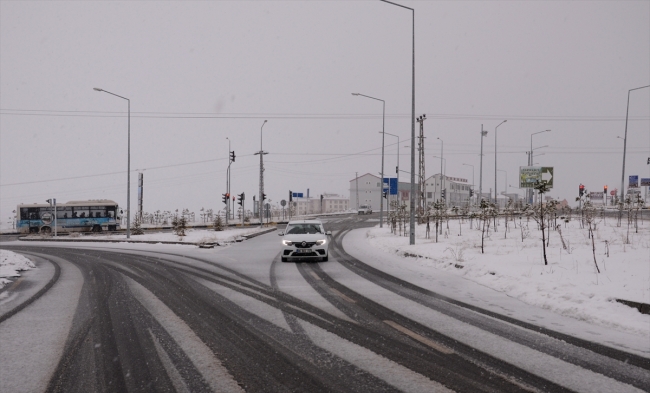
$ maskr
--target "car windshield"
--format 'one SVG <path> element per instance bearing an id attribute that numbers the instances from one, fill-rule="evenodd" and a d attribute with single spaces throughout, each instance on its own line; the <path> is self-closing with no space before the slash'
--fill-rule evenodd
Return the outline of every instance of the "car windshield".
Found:
<path id="1" fill-rule="evenodd" d="M 312 234 L 323 233 L 320 225 L 311 223 L 302 223 L 300 224 L 293 224 L 288 226 L 286 232 L 288 234 Z"/>

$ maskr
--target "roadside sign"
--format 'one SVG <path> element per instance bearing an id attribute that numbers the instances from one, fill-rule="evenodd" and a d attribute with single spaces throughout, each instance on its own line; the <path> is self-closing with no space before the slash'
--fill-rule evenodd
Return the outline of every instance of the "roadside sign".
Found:
<path id="1" fill-rule="evenodd" d="M 639 178 L 638 175 L 630 175 L 629 177 L 629 181 L 628 188 L 638 188 L 639 184 L 638 182 Z"/>
<path id="2" fill-rule="evenodd" d="M 282 199 L 280 203 L 282 207 L 286 206 L 286 200 Z"/>
<path id="3" fill-rule="evenodd" d="M 525 167 L 520 167 L 520 188 L 534 188 L 537 182 L 547 183 L 546 184 L 548 188 L 553 188 L 554 167 L 531 167 L 527 166 Z"/>
<path id="4" fill-rule="evenodd" d="M 384 191 L 388 191 L 390 195 L 397 195 L 398 191 L 398 187 L 397 178 L 383 178 L 384 187 Z"/>
<path id="5" fill-rule="evenodd" d="M 643 186 L 650 186 L 650 178 L 641 178 L 641 182 L 640 185 Z"/>
<path id="6" fill-rule="evenodd" d="M 292 193 L 292 197 L 296 197 L 303 198 L 303 193 Z"/>

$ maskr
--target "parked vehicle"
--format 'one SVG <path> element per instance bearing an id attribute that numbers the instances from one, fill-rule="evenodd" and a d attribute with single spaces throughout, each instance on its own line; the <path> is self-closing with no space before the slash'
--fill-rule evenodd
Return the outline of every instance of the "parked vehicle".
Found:
<path id="1" fill-rule="evenodd" d="M 372 213 L 372 209 L 370 205 L 360 205 L 358 209 L 358 214 L 370 214 Z"/>

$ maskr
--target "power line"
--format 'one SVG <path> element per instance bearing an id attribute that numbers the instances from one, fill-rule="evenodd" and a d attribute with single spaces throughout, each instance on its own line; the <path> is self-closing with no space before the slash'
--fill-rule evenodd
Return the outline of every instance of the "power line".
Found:
<path id="1" fill-rule="evenodd" d="M 382 118 L 379 114 L 322 113 L 225 113 L 219 114 L 195 112 L 131 112 L 131 117 L 144 118 L 185 119 L 259 119 L 263 118 L 286 119 L 319 119 L 323 120 L 332 119 L 364 120 Z M 555 116 L 533 115 L 511 115 L 463 114 L 451 113 L 449 114 L 430 114 L 430 118 L 445 120 L 485 120 L 506 118 L 513 120 L 542 121 L 621 121 L 626 118 L 622 116 Z M 0 115 L 34 116 L 69 117 L 93 117 L 100 118 L 123 117 L 127 116 L 126 112 L 98 111 L 54 110 L 22 109 L 7 109 L 0 109 Z M 385 118 L 404 119 L 409 119 L 411 114 L 386 114 Z M 650 120 L 649 116 L 635 116 L 628 119 L 634 121 L 645 121 Z"/>

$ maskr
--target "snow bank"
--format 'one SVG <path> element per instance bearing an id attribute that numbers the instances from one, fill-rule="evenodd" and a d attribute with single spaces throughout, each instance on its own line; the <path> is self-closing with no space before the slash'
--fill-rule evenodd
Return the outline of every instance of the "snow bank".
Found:
<path id="1" fill-rule="evenodd" d="M 12 282 L 6 278 L 8 278 L 21 276 L 18 272 L 28 270 L 35 267 L 34 263 L 30 260 L 23 256 L 14 252 L 0 249 L 0 288 L 4 287 L 5 284 Z"/>

